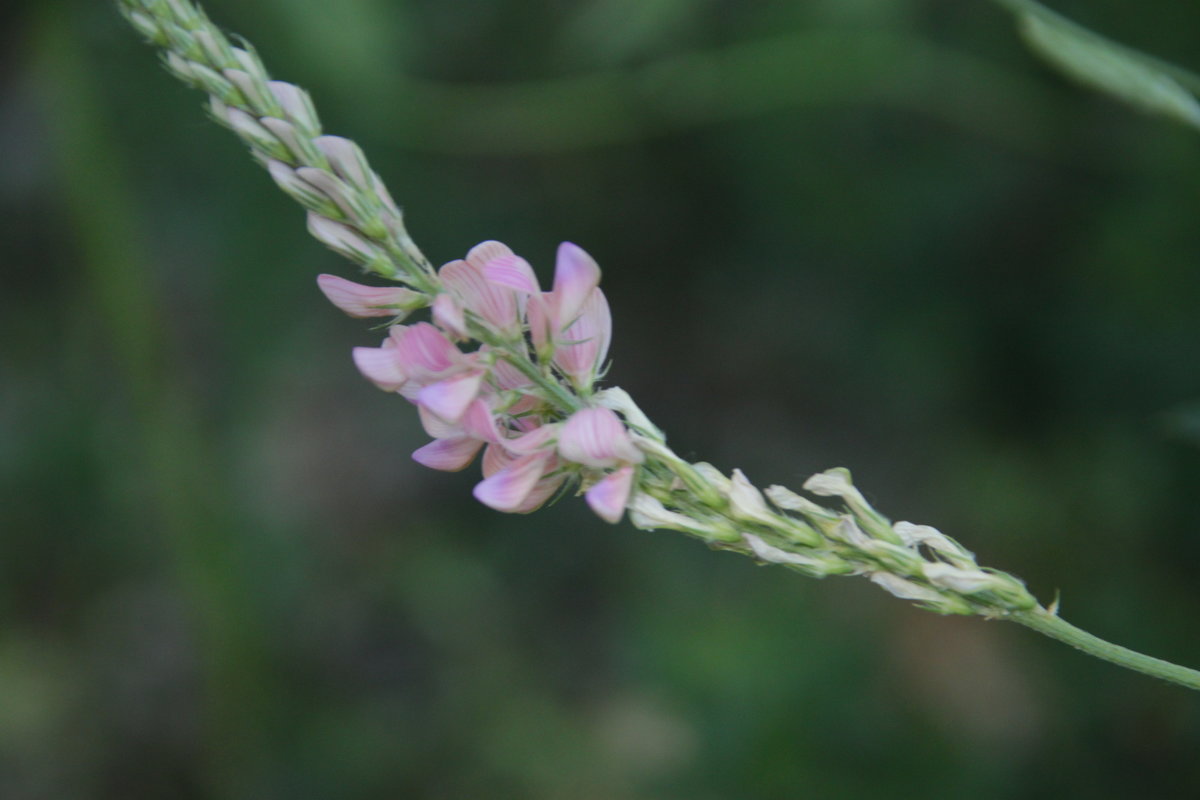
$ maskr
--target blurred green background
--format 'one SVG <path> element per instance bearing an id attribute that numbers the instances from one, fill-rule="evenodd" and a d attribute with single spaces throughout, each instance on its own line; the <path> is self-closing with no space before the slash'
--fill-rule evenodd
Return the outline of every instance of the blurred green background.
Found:
<path id="1" fill-rule="evenodd" d="M 408 453 L 426 441 L 408 404 L 362 381 L 347 356 L 379 336 L 325 304 L 313 276 L 353 269 L 306 237 L 300 214 L 103 1 L 19 0 L 0 11 L 0 196 L 4 216 L 0 335 L 0 798 L 498 798 L 564 800 L 823 798 L 1195 798 L 1200 792 L 1200 697 L 1086 658 L 1016 626 L 920 613 L 860 580 L 813 581 L 706 549 L 681 537 L 605 525 L 572 500 L 523 518 L 493 514 L 470 499 L 476 471 L 451 476 L 417 468 Z M 630 390 L 684 455 L 795 487 L 816 470 L 844 464 L 886 514 L 940 527 L 1050 600 L 1061 590 L 1064 617 L 1104 637 L 1194 666 L 1200 665 L 1200 370 L 1200 137 L 1181 126 L 1140 115 L 1059 78 L 1023 49 L 1009 17 L 987 3 L 946 0 L 337 0 L 209 0 L 210 15 L 257 46 L 275 75 L 311 89 L 329 131 L 357 139 L 405 206 L 415 239 L 440 264 L 486 238 L 504 239 L 548 277 L 558 241 L 577 241 L 601 262 L 616 321 L 611 380 Z M 1130 44 L 1197 68 L 1200 7 L 1194 3 L 1062 0 L 1055 7 Z"/>

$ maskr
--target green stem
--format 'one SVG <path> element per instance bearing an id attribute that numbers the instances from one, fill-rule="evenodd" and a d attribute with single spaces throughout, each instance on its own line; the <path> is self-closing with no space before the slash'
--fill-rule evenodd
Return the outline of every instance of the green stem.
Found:
<path id="1" fill-rule="evenodd" d="M 1041 608 L 1030 611 L 1014 613 L 1008 619 L 1069 645 L 1083 652 L 1114 664 L 1193 689 L 1200 691 L 1200 671 L 1142 654 L 1127 648 L 1110 643 L 1073 625 Z"/>
<path id="2" fill-rule="evenodd" d="M 581 401 L 565 389 L 562 385 L 543 374 L 529 359 L 525 354 L 509 346 L 503 350 L 503 357 L 507 361 L 546 393 L 547 398 L 553 399 L 567 416 L 583 407 Z"/>

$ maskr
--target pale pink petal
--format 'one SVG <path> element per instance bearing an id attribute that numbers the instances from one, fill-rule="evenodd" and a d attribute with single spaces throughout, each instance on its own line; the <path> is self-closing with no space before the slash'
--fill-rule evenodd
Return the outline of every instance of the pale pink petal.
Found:
<path id="1" fill-rule="evenodd" d="M 557 492 L 566 479 L 565 473 L 555 475 L 547 475 L 538 481 L 522 503 L 513 509 L 513 513 L 528 513 L 538 509 Z"/>
<path id="2" fill-rule="evenodd" d="M 491 370 L 492 381 L 499 390 L 511 390 L 531 385 L 532 381 L 504 358 L 499 358 L 495 362 Z M 487 350 L 486 346 L 479 349 L 481 353 Z"/>
<path id="3" fill-rule="evenodd" d="M 558 248 L 553 291 L 555 301 L 557 325 L 561 328 L 571 325 L 579 314 L 592 291 L 597 288 L 601 275 L 600 270 L 594 259 L 579 247 L 569 242 L 562 242 Z"/>
<path id="4" fill-rule="evenodd" d="M 485 278 L 494 284 L 518 291 L 528 295 L 540 292 L 535 273 L 528 262 L 517 256 L 509 254 L 495 258 L 485 263 L 482 267 L 482 272 Z"/>
<path id="5" fill-rule="evenodd" d="M 589 296 L 578 318 L 560 335 L 554 356 L 555 363 L 568 375 L 579 388 L 590 386 L 607 355 L 612 333 L 611 313 L 603 292 L 597 287 Z"/>
<path id="6" fill-rule="evenodd" d="M 496 240 L 487 240 L 476 245 L 469 250 L 466 257 L 468 263 L 480 269 L 491 260 L 504 256 L 512 256 L 514 252 L 506 245 Z"/>
<path id="7" fill-rule="evenodd" d="M 462 362 L 462 354 L 433 324 L 421 322 L 407 327 L 404 336 L 394 335 L 401 365 L 409 372 L 440 373 Z"/>
<path id="8" fill-rule="evenodd" d="M 512 419 L 513 424 L 520 430 L 529 431 L 541 425 L 542 421 L 534 412 L 543 406 L 545 402 L 542 398 L 532 394 L 525 394 L 508 408 L 508 413 Z"/>
<path id="9" fill-rule="evenodd" d="M 468 407 L 459 423 L 467 434 L 484 442 L 497 443 L 501 441 L 495 417 L 485 398 L 476 398 Z"/>
<path id="10" fill-rule="evenodd" d="M 507 467 L 485 479 L 474 487 L 473 494 L 482 503 L 498 511 L 513 512 L 517 511 L 530 495 L 541 477 L 549 458 L 548 454 L 539 453 L 521 457 Z"/>
<path id="11" fill-rule="evenodd" d="M 531 339 L 539 359 L 547 359 L 554 353 L 554 329 L 556 325 L 553 309 L 547 299 L 550 295 L 536 294 L 529 298 L 526 309 L 526 317 L 528 322 Z"/>
<path id="12" fill-rule="evenodd" d="M 437 439 L 413 452 L 411 457 L 419 463 L 430 468 L 445 471 L 460 471 L 469 465 L 483 445 L 482 441 L 469 437 L 460 438 Z"/>
<path id="13" fill-rule="evenodd" d="M 396 348 L 392 347 L 371 348 L 367 347 L 354 347 L 353 358 L 356 366 L 366 378 L 385 391 L 398 391 L 408 378 L 398 359 Z"/>
<path id="14" fill-rule="evenodd" d="M 453 293 L 466 308 L 477 314 L 499 331 L 512 335 L 519 330 L 519 307 L 516 294 L 512 290 L 489 281 L 480 268 L 467 261 L 454 261 L 446 264 L 439 270 L 439 276 L 449 291 Z"/>
<path id="15" fill-rule="evenodd" d="M 443 293 L 436 296 L 432 304 L 432 317 L 437 326 L 455 338 L 461 340 L 470 338 L 466 329 L 463 306 L 452 295 Z"/>
<path id="16" fill-rule="evenodd" d="M 588 408 L 575 413 L 564 423 L 559 435 L 558 448 L 560 454 L 568 461 L 596 468 L 614 467 L 621 463 L 639 463 L 645 458 L 631 440 L 623 424 L 612 410 L 605 408 Z"/>
<path id="17" fill-rule="evenodd" d="M 516 461 L 516 457 L 509 454 L 499 445 L 489 444 L 484 451 L 481 468 L 485 479 L 507 468 Z"/>
<path id="18" fill-rule="evenodd" d="M 531 453 L 545 449 L 555 438 L 559 432 L 560 425 L 556 423 L 542 425 L 530 431 L 512 439 L 505 440 L 501 443 L 509 452 L 519 455 Z"/>
<path id="19" fill-rule="evenodd" d="M 482 384 L 483 372 L 466 372 L 427 385 L 421 389 L 417 395 L 417 403 L 448 422 L 457 422 L 464 414 L 471 403 L 478 395 Z"/>
<path id="20" fill-rule="evenodd" d="M 448 422 L 422 406 L 418 405 L 417 409 L 422 427 L 429 436 L 436 439 L 449 438 L 459 438 L 465 436 L 466 432 L 461 425 Z"/>
<path id="21" fill-rule="evenodd" d="M 585 499 L 594 512 L 603 519 L 611 523 L 616 523 L 620 521 L 632 490 L 634 471 L 633 466 L 626 466 L 610 474 L 594 485 L 585 494 Z"/>
<path id="22" fill-rule="evenodd" d="M 348 315 L 361 318 L 372 317 L 391 317 L 398 316 L 424 302 L 422 295 L 409 289 L 398 287 L 374 287 L 358 284 L 335 275 L 323 274 L 317 277 L 318 287 L 332 303 Z"/>

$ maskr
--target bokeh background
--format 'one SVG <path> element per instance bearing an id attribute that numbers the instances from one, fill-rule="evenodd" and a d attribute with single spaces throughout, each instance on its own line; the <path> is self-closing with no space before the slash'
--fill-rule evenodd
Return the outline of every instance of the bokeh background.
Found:
<path id="1" fill-rule="evenodd" d="M 604 525 L 573 500 L 522 518 L 493 514 L 470 500 L 475 471 L 451 476 L 417 468 L 408 453 L 425 441 L 409 406 L 358 377 L 348 351 L 379 336 L 325 304 L 313 276 L 353 270 L 304 235 L 302 216 L 103 1 L 17 0 L 0 11 L 0 217 L 0 798 L 475 798 L 569 800 L 821 798 L 1193 798 L 1200 794 L 1200 697 L 1086 658 L 1016 626 L 920 613 L 859 579 L 813 581 L 709 550 L 679 536 Z M 259 0 L 208 0 L 210 15 L 256 44 L 274 74 L 312 90 L 329 132 L 355 137 L 406 208 L 413 236 L 437 263 L 488 237 L 504 239 L 548 277 L 558 241 L 577 241 L 601 262 L 616 321 L 611 378 L 635 395 L 683 454 L 794 487 L 816 470 L 844 464 L 886 514 L 940 527 L 1050 600 L 1061 591 L 1063 616 L 1103 636 L 1190 665 L 1200 665 L 1200 312 L 1200 137 L 1179 125 L 1141 115 L 1061 79 L 1023 48 L 1009 17 L 988 3 L 951 0 Z M 1196 69 L 1200 6 L 1166 0 L 1061 1 L 1055 7 L 1100 30 Z"/>

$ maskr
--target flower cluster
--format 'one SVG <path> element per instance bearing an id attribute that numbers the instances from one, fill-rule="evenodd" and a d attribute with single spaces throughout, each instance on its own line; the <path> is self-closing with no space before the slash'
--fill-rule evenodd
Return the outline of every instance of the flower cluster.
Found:
<path id="1" fill-rule="evenodd" d="M 329 300 L 351 316 L 394 318 L 381 347 L 355 347 L 354 360 L 362 374 L 384 391 L 397 392 L 417 406 L 421 421 L 433 441 L 412 453 L 416 461 L 434 469 L 456 471 L 466 468 L 482 449 L 483 480 L 475 487 L 474 497 L 495 510 L 524 513 L 535 510 L 576 478 L 582 482 L 588 504 L 603 519 L 615 523 L 622 517 L 644 457 L 618 415 L 606 406 L 588 404 L 608 351 L 612 325 L 596 262 L 580 248 L 567 242 L 559 246 L 552 291 L 541 292 L 531 265 L 503 244 L 491 241 L 473 247 L 464 259 L 447 263 L 438 270 L 439 290 L 432 296 L 404 288 L 364 286 L 332 275 L 321 275 L 317 282 Z M 429 306 L 432 321 L 402 324 L 409 312 Z"/>

